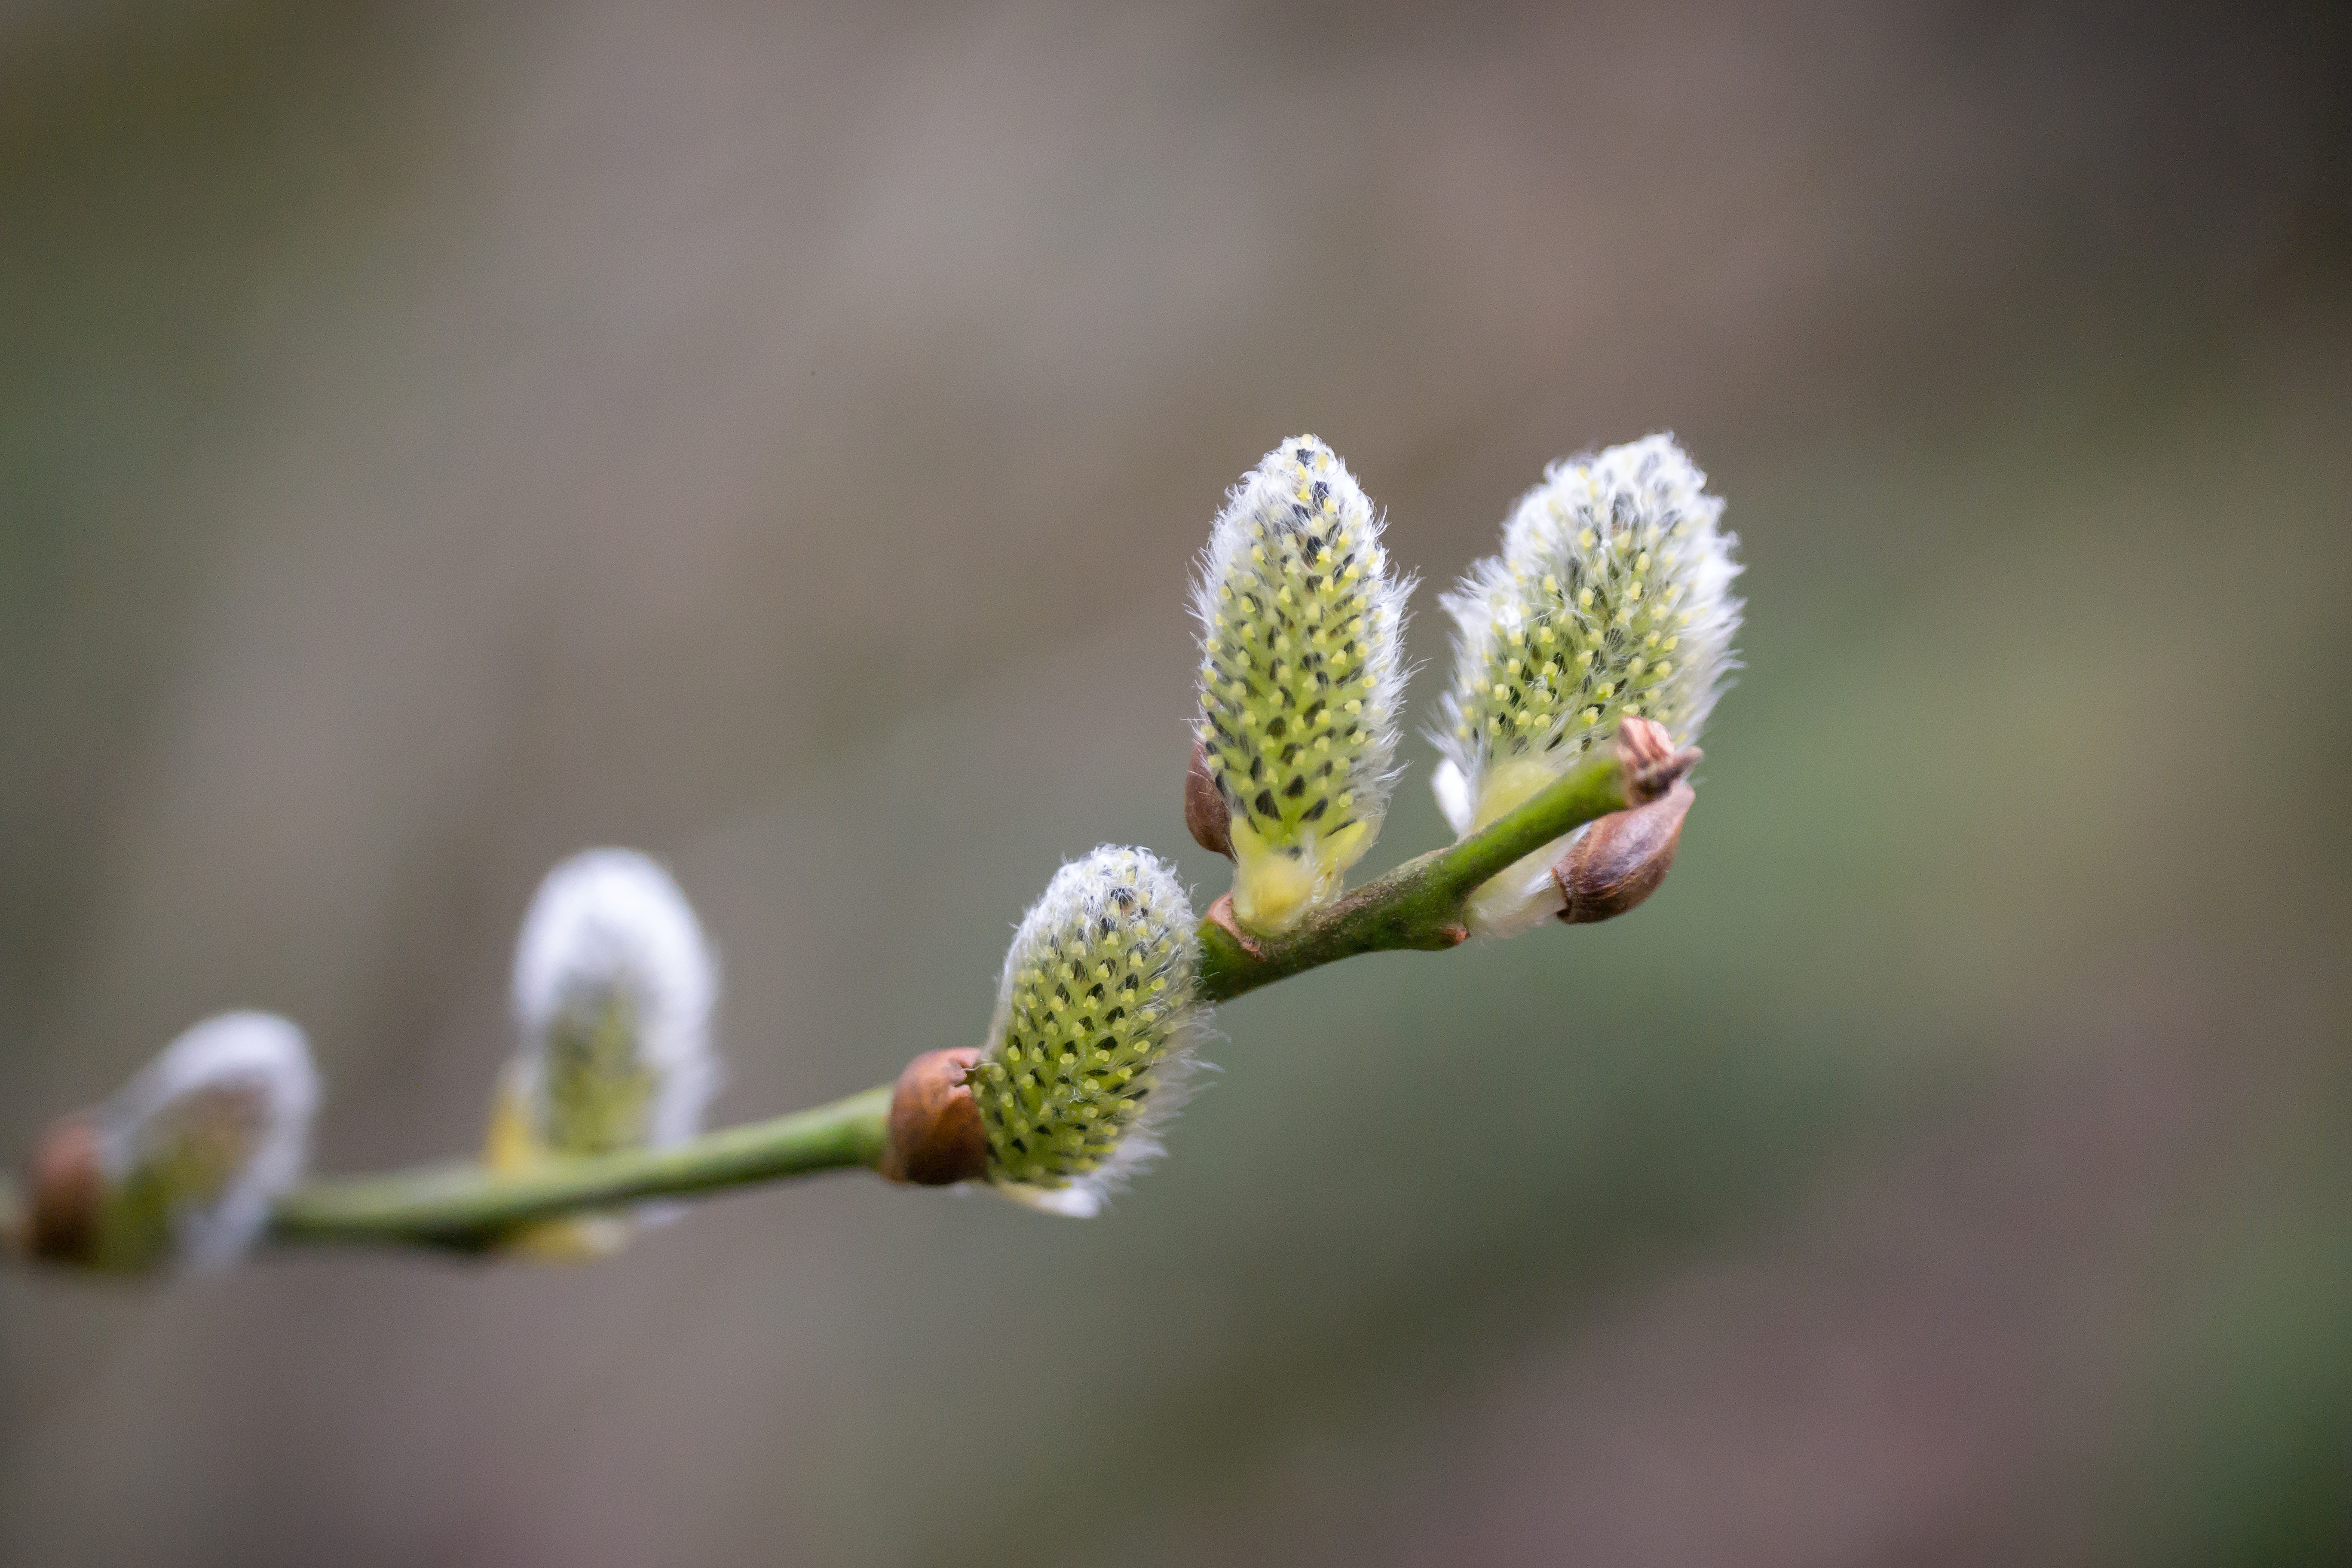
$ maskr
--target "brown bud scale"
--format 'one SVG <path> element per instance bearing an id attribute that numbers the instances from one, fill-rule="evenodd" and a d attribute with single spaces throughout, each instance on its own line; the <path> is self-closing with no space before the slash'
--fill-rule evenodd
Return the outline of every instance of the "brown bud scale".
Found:
<path id="1" fill-rule="evenodd" d="M 1623 792 L 1628 802 L 1639 806 L 1664 795 L 1704 755 L 1697 748 L 1675 749 L 1669 731 L 1654 721 L 1628 715 L 1621 720 L 1616 743 L 1623 777 Z"/>
<path id="2" fill-rule="evenodd" d="M 988 1148 L 982 1113 L 965 1079 L 983 1053 L 976 1047 L 926 1052 L 908 1064 L 897 1082 L 887 1120 L 887 1139 L 880 1173 L 892 1181 L 928 1185 L 947 1185 L 981 1177 L 986 1173 Z"/>
<path id="3" fill-rule="evenodd" d="M 98 1127 L 88 1116 L 76 1114 L 60 1118 L 45 1131 L 27 1163 L 26 1174 L 28 1196 L 25 1229 L 25 1249 L 30 1257 L 58 1263 L 89 1263 L 95 1258 L 107 1182 L 100 1153 Z"/>
<path id="4" fill-rule="evenodd" d="M 1559 917 L 1563 923 L 1592 923 L 1623 914 L 1643 902 L 1662 883 L 1675 860 L 1683 825 L 1696 795 L 1691 784 L 1678 777 L 1663 795 L 1643 805 L 1594 820 L 1554 866 L 1552 874 L 1563 895 L 1563 907 Z"/>
<path id="5" fill-rule="evenodd" d="M 1184 809 L 1187 826 L 1197 844 L 1213 852 L 1234 859 L 1230 833 L 1230 808 L 1213 777 L 1203 744 L 1195 739 L 1185 784 Z"/>

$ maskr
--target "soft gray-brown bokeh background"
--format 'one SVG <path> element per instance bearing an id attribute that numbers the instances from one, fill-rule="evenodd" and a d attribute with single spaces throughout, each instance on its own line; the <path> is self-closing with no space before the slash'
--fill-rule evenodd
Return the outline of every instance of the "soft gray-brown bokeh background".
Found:
<path id="1" fill-rule="evenodd" d="M 2352 545 L 2352 37 L 2326 8 L 1799 6 L 433 6 L 17 2 L 0 17 L 0 1144 L 109 1089 L 186 1022 L 241 1004 L 299 1017 L 331 1077 L 322 1163 L 359 1170 L 467 1148 L 505 1038 L 503 963 L 536 875 L 581 844 L 625 841 L 667 856 L 725 948 L 730 1119 L 845 1093 L 981 1026 L 1006 929 L 1060 858 L 1110 839 L 1175 851 L 1205 898 L 1221 880 L 1177 816 L 1192 654 L 1181 589 L 1222 488 L 1285 434 L 1323 434 L 1389 508 L 1395 555 L 1424 573 L 1414 654 L 1443 658 L 1433 599 L 1551 456 L 1672 426 L 1708 467 L 1745 541 L 1748 670 L 1720 710 L 1681 866 L 1637 919 L 1453 954 L 1357 961 L 1229 1007 L 1217 1081 L 1113 1216 L 1084 1226 L 845 1178 L 726 1200 L 599 1268 L 553 1273 L 367 1256 L 274 1259 L 226 1280 L 151 1293 L 0 1273 L 0 1561 L 12 1564 L 1530 1563 L 1712 1565 L 2330 1563 L 2352 1554 L 2352 1165 L 2345 816 Z M 1438 837 L 1420 746 L 1375 868 Z"/>

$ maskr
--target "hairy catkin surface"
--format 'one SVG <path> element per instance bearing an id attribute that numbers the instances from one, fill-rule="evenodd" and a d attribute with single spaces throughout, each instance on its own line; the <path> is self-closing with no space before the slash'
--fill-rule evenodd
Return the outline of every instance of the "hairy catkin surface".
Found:
<path id="1" fill-rule="evenodd" d="M 988 1144 L 988 1178 L 1013 1196 L 1065 1212 L 1088 1214 L 1124 1175 L 1160 1151 L 1154 1133 L 1181 1098 L 1196 1018 L 1193 916 L 1182 888 L 1169 867 L 1143 849 L 1104 847 L 1062 868 L 1022 922 L 1006 960 L 992 1033 L 971 1079 Z"/>

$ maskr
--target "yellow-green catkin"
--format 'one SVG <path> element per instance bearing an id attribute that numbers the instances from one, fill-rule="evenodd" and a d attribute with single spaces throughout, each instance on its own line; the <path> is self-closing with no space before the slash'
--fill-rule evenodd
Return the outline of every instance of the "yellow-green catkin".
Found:
<path id="1" fill-rule="evenodd" d="M 520 1171 L 550 1160 L 674 1145 L 694 1136 L 721 1074 L 709 1036 L 718 982 L 716 963 L 693 910 L 664 868 L 635 850 L 597 848 L 572 857 L 550 872 L 534 899 L 518 942 L 512 987 L 520 1045 L 498 1088 L 485 1159 L 493 1169 Z M 613 1249 L 629 1234 L 628 1216 L 597 1215 L 533 1226 L 518 1246 L 542 1256 L 593 1255 Z"/>
<path id="2" fill-rule="evenodd" d="M 1391 572 L 1379 516 L 1342 461 L 1321 440 L 1305 435 L 1276 447 L 1233 491 L 1213 527 L 1193 596 L 1202 648 L 1197 733 L 1211 776 L 1230 815 L 1234 916 L 1250 930 L 1278 934 L 1339 895 L 1346 871 L 1378 837 L 1391 787 L 1403 675 L 1401 652 L 1404 601 L 1411 588 Z"/>
<path id="3" fill-rule="evenodd" d="M 1480 561 L 1442 602 L 1455 621 L 1454 674 L 1433 739 L 1444 754 L 1433 785 L 1457 835 L 1468 835 L 1521 805 L 1615 731 L 1621 716 L 1636 715 L 1664 723 L 1679 746 L 1695 742 L 1728 672 L 1742 605 L 1728 591 L 1739 569 L 1730 557 L 1737 538 L 1719 527 L 1724 502 L 1706 492 L 1706 477 L 1667 434 L 1555 463 L 1506 521 L 1502 553 Z M 1548 869 L 1566 845 L 1562 839 L 1496 878 L 1472 900 L 1473 929 L 1507 934 L 1557 911 L 1559 895 Z"/>
<path id="4" fill-rule="evenodd" d="M 215 1017 L 186 1031 L 96 1114 L 97 1149 L 104 1186 L 89 1263 L 110 1271 L 134 1273 L 175 1267 L 209 1271 L 226 1267 L 247 1251 L 266 1226 L 269 1204 L 299 1179 L 306 1164 L 310 1125 L 320 1092 L 305 1038 L 292 1024 L 270 1014 L 237 1013 Z"/>
<path id="5" fill-rule="evenodd" d="M 1079 1217 L 1093 1215 L 1129 1175 L 1162 1151 L 1158 1136 L 1183 1097 L 1192 1070 L 1192 1043 L 1208 1011 L 1194 994 L 1197 954 L 1193 916 L 1182 886 L 1170 867 L 1144 849 L 1106 847 L 1062 868 L 1020 924 L 1007 955 L 990 1034 L 969 1079 L 988 1140 L 986 1180 L 1000 1192 L 1041 1209 Z"/>

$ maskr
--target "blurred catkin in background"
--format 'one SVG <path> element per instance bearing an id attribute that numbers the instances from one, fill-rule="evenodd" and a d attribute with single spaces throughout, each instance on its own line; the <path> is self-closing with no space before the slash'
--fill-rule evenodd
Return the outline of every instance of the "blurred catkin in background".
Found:
<path id="1" fill-rule="evenodd" d="M 299 1017 L 332 1089 L 313 1140 L 331 1171 L 467 1151 L 510 1031 L 503 995 L 512 934 L 544 867 L 586 843 L 641 843 L 669 863 L 725 960 L 726 1120 L 878 1082 L 914 1051 L 982 1042 L 1009 925 L 1058 864 L 1103 841 L 1154 847 L 1207 902 L 1231 870 L 1187 841 L 1179 807 L 1197 665 L 1185 578 L 1225 487 L 1285 433 L 1317 431 L 1379 500 L 1398 566 L 1450 582 L 1549 459 L 1671 427 L 1729 504 L 1749 616 L 1673 879 L 1633 919 L 1460 952 L 1357 960 L 1227 1008 L 1218 1080 L 1170 1134 L 1176 1159 L 1089 1227 L 847 1182 L 735 1198 L 587 1273 L 489 1273 L 368 1258 L 293 1259 L 151 1297 L 0 1275 L 0 1563 L 2336 1563 L 2352 1551 L 2352 1135 L 2343 765 L 2352 759 L 2352 152 L 2346 25 L 2325 7 L 1990 11 L 1970 6 L 344 6 L 15 3 L 0 18 L 0 1149 L 111 1088 L 194 1018 L 246 1005 Z M 1369 873 L 1447 837 L 1416 740 Z M 1409 730 L 1433 717 L 1445 641 L 1429 586 L 1412 604 Z M 1074 1477 L 1120 1500 L 1098 1528 L 1055 1530 Z"/>

